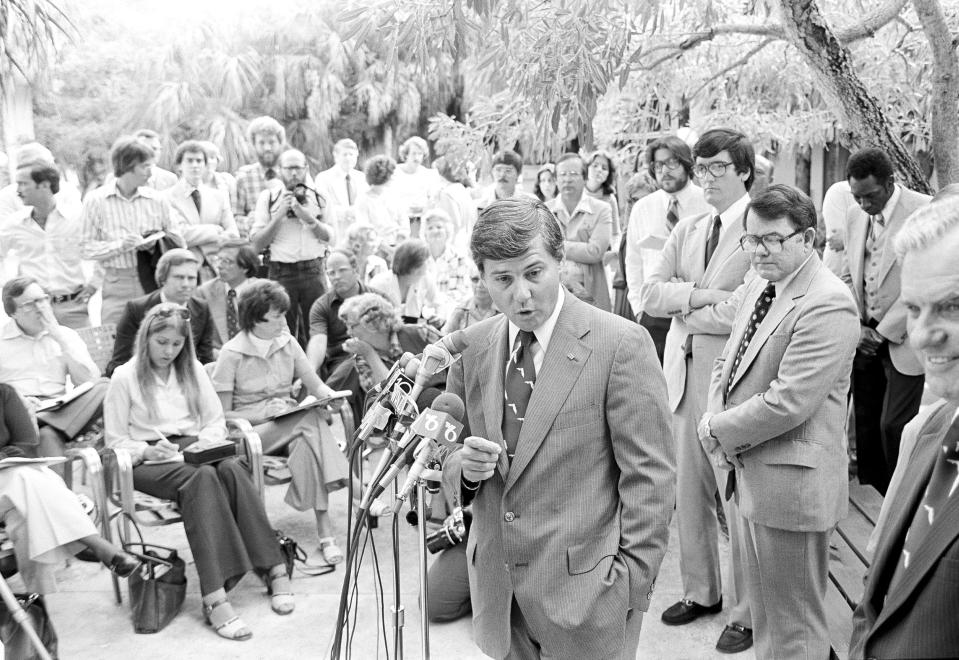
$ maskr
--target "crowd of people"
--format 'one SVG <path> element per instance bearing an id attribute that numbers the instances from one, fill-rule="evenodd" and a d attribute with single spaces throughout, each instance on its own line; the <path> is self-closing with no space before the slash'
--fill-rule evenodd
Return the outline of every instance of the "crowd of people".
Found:
<path id="1" fill-rule="evenodd" d="M 348 137 L 334 143 L 332 168 L 312 174 L 306 154 L 288 146 L 283 126 L 266 116 L 248 124 L 256 160 L 228 175 L 213 143 L 187 140 L 175 148 L 172 172 L 160 168 L 161 141 L 150 129 L 116 139 L 99 185 L 69 186 L 47 147 L 27 143 L 16 152 L 16 182 L 0 191 L 0 256 L 17 264 L 1 295 L 8 319 L 0 333 L 0 456 L 60 456 L 73 441 L 101 428 L 105 444 L 131 453 L 136 489 L 178 502 L 199 575 L 205 616 L 222 637 L 241 641 L 253 635 L 226 597 L 241 576 L 253 570 L 263 578 L 276 614 L 294 611 L 292 587 L 254 480 L 238 459 L 201 467 L 171 461 L 184 448 L 222 441 L 229 417 L 244 418 L 259 432 L 266 453 L 285 455 L 291 477 L 286 504 L 315 514 L 319 552 L 331 564 L 344 560 L 329 511 L 329 494 L 355 480 L 320 407 L 291 412 L 303 398 L 349 389 L 354 418 L 361 419 L 365 395 L 407 350 L 415 353 L 452 331 L 465 331 L 470 346 L 446 378 L 429 383 L 463 396 L 469 435 L 443 471 L 447 502 L 466 506 L 473 521 L 469 541 L 446 550 L 430 571 L 432 621 L 473 614 L 476 641 L 493 658 L 633 657 L 675 514 L 683 597 L 663 611 L 662 622 L 676 627 L 721 612 L 726 625 L 715 648 L 733 654 L 755 646 L 758 658 L 831 657 L 825 599 L 831 533 L 846 514 L 850 456 L 860 481 L 888 495 L 876 537 L 880 556 L 894 556 L 870 574 L 852 645 L 855 657 L 925 657 L 959 648 L 955 635 L 887 609 L 914 607 L 919 594 L 953 603 L 955 590 L 924 585 L 910 561 L 946 534 L 925 499 L 947 507 L 926 451 L 917 423 L 951 435 L 958 388 L 947 330 L 933 324 L 954 322 L 959 272 L 954 259 L 916 261 L 956 237 L 959 218 L 944 202 L 902 187 L 886 154 L 871 147 L 850 155 L 844 178 L 829 189 L 820 218 L 811 199 L 794 187 L 773 183 L 773 168 L 737 130 L 713 128 L 689 144 L 675 134 L 657 137 L 640 151 L 628 182 L 609 153 L 564 154 L 523 183 L 524 159 L 509 148 L 490 155 L 490 186 L 477 186 L 474 172 L 444 156 L 430 161 L 427 141 L 411 136 L 393 157 L 373 154 L 358 170 L 359 149 Z M 0 501 L 30 588 L 48 592 L 51 580 L 31 578 L 82 544 L 122 576 L 135 570 L 136 559 L 105 543 L 84 521 L 53 467 L 0 470 Z M 96 324 L 117 328 L 112 357 L 101 372 L 78 331 Z M 917 417 L 925 385 L 950 411 Z M 41 492 L 46 514 L 17 496 L 25 490 Z M 719 534 L 730 537 L 729 567 L 721 571 Z M 47 409 L 46 403 L 77 388 L 70 402 Z M 91 297 L 100 292 L 99 319 L 90 317 Z M 374 502 L 370 513 L 384 515 L 390 507 Z M 542 492 L 543 478 L 564 492 Z M 907 644 L 914 628 L 926 641 Z"/>

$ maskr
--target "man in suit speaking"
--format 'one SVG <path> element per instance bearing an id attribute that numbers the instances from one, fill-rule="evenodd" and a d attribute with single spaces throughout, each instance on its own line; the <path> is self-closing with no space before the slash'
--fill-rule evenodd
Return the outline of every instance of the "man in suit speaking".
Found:
<path id="1" fill-rule="evenodd" d="M 829 537 L 837 522 L 846 515 L 848 495 L 848 461 L 844 430 L 851 365 L 860 336 L 856 304 L 847 286 L 823 265 L 814 248 L 817 218 L 812 201 L 795 187 L 774 184 L 750 201 L 740 242 L 758 276 L 743 284 L 726 303 L 738 309 L 726 347 L 714 366 L 707 410 L 699 426 L 700 440 L 715 466 L 731 470 L 725 496 L 734 489 L 739 509 L 747 592 L 753 619 L 757 658 L 827 658 L 830 652 L 824 602 L 828 575 Z"/>
<path id="2" fill-rule="evenodd" d="M 448 389 L 465 399 L 467 436 L 462 449 L 449 456 L 443 469 L 459 471 L 464 500 L 472 500 L 474 518 L 467 549 L 475 638 L 482 651 L 495 658 L 634 659 L 641 625 L 666 547 L 674 496 L 674 466 L 665 383 L 650 336 L 643 328 L 581 302 L 561 287 L 559 272 L 564 253 L 564 237 L 556 218 L 536 200 L 511 199 L 494 202 L 482 212 L 471 236 L 471 253 L 496 306 L 504 313 L 465 330 L 468 347 L 449 373 Z"/>

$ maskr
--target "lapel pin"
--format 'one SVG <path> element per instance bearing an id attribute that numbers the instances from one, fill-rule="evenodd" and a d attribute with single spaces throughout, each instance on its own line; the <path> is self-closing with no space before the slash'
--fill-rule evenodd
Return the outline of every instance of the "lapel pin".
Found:
<path id="1" fill-rule="evenodd" d="M 576 361 L 576 358 L 572 353 L 568 353 L 567 356 L 568 359 L 572 361 Z"/>

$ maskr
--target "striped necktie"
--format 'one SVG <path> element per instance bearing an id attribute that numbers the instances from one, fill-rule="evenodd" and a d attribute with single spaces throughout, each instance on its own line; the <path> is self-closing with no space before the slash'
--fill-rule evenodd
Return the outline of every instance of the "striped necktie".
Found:
<path id="1" fill-rule="evenodd" d="M 674 196 L 670 196 L 670 202 L 669 202 L 666 214 L 666 219 L 668 231 L 671 232 L 675 227 L 679 220 L 678 211 L 678 199 Z"/>
<path id="2" fill-rule="evenodd" d="M 506 369 L 504 391 L 503 434 L 510 460 L 515 454 L 519 436 L 536 378 L 532 347 L 536 340 L 535 335 L 531 332 L 520 330 L 516 336 Z"/>

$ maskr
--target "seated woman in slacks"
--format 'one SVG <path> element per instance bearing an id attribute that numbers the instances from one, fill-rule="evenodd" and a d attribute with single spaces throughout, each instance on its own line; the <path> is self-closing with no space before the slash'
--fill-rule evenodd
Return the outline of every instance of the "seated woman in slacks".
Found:
<path id="1" fill-rule="evenodd" d="M 289 614 L 295 606 L 281 551 L 249 472 L 235 457 L 215 464 L 198 466 L 175 461 L 180 450 L 193 444 L 225 439 L 226 430 L 223 410 L 207 374 L 195 357 L 187 308 L 171 303 L 163 303 L 149 310 L 138 332 L 134 357 L 115 371 L 104 404 L 105 435 L 108 446 L 128 449 L 134 461 L 134 485 L 137 490 L 178 503 L 199 577 L 205 618 L 221 637 L 239 641 L 249 639 L 253 634 L 235 612 L 226 595 L 249 570 L 257 571 L 267 585 L 274 613 Z"/>
<path id="2" fill-rule="evenodd" d="M 127 577 L 137 569 L 139 562 L 134 556 L 124 552 L 101 537 L 81 506 L 75 494 L 66 487 L 61 477 L 48 468 L 36 465 L 0 468 L 0 517 L 13 544 L 18 571 L 29 591 L 43 594 L 57 591 L 54 570 L 72 555 L 87 550 L 118 576 Z M 0 383 L 0 458 L 36 458 L 38 443 L 37 430 L 21 397 L 12 386 Z"/>
<path id="3" fill-rule="evenodd" d="M 261 438 L 265 454 L 287 453 L 291 480 L 285 502 L 298 511 L 314 510 L 321 552 L 328 563 L 335 564 L 343 560 L 342 552 L 336 543 L 329 513 L 329 493 L 347 486 L 349 477 L 349 466 L 328 425 L 326 411 L 321 408 L 310 408 L 272 419 L 276 415 L 296 407 L 297 403 L 293 398 L 293 385 L 298 378 L 308 393 L 319 399 L 329 396 L 333 390 L 323 383 L 313 369 L 303 350 L 289 332 L 285 315 L 291 301 L 282 285 L 270 280 L 262 280 L 246 286 L 240 294 L 238 306 L 238 324 L 241 331 L 223 346 L 213 371 L 213 383 L 227 416 L 241 417 L 250 421 Z"/>

